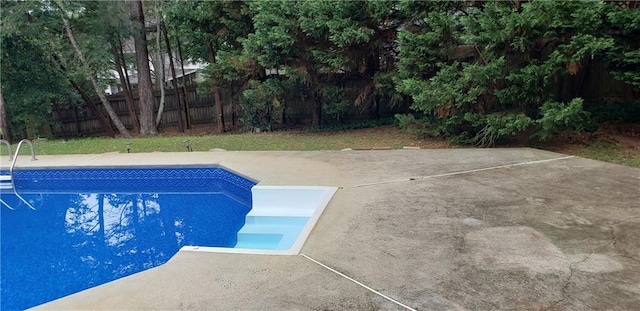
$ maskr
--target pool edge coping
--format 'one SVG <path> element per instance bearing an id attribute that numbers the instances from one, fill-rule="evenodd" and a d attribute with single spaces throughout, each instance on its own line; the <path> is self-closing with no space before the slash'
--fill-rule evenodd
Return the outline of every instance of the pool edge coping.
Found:
<path id="1" fill-rule="evenodd" d="M 318 205 L 309 217 L 309 219 L 299 234 L 294 243 L 289 249 L 283 250 L 252 249 L 246 248 L 206 247 L 208 246 L 184 246 L 179 249 L 178 253 L 183 251 L 190 252 L 228 253 L 235 254 L 283 255 L 298 255 L 319 221 L 324 211 L 339 189 L 339 187 L 317 186 L 270 186 L 258 184 L 252 188 L 252 194 L 254 189 L 261 190 L 320 190 L 325 192 L 321 199 L 314 205 Z M 256 204 L 255 200 L 252 204 L 252 210 Z"/>

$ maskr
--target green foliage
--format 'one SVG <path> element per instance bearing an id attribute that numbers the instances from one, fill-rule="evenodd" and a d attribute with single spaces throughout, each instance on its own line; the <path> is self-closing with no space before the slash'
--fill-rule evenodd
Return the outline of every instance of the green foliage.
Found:
<path id="1" fill-rule="evenodd" d="M 541 118 L 537 119 L 538 130 L 534 135 L 542 140 L 546 140 L 563 131 L 581 132 L 588 128 L 590 124 L 589 114 L 583 110 L 583 100 L 580 98 L 574 98 L 570 103 L 548 102 L 540 107 L 540 112 Z"/>
<path id="2" fill-rule="evenodd" d="M 167 0 L 162 3 L 165 22 L 172 41 L 180 40 L 185 58 L 209 63 L 200 90 L 208 91 L 231 86 L 234 100 L 240 96 L 247 127 L 272 128 L 285 111 L 284 98 L 298 98 L 309 106 L 318 127 L 322 125 L 321 116 L 327 115 L 340 121 L 344 112 L 391 106 L 411 97 L 413 115 L 396 118 L 402 126 L 416 126 L 422 135 L 442 136 L 469 144 L 491 145 L 507 137 L 530 131 L 541 140 L 564 130 L 582 130 L 589 126 L 588 118 L 576 101 L 576 91 L 562 88 L 579 80 L 591 63 L 606 62 L 614 77 L 640 90 L 640 11 L 625 3 L 594 1 L 377 1 L 290 1 L 280 0 L 236 1 L 197 1 Z M 50 1 L 2 1 L 2 86 L 13 127 L 22 129 L 36 118 L 38 124 L 47 124 L 52 105 L 66 106 L 78 102 L 67 80 L 84 84 L 88 76 L 99 76 L 103 87 L 112 67 L 109 44 L 131 36 L 134 29 L 129 19 L 127 2 L 61 0 L 89 66 L 80 66 L 64 33 L 59 8 Z"/>
<path id="3" fill-rule="evenodd" d="M 210 51 L 217 55 L 220 51 L 236 50 L 242 47 L 239 41 L 251 31 L 251 21 L 246 3 L 239 1 L 192 1 L 172 0 L 167 3 L 166 10 L 166 24 L 174 31 L 170 32 L 176 39 L 181 41 L 185 58 L 202 61 L 210 61 L 209 56 Z M 208 50 L 210 42 L 213 51 Z"/>
<path id="4" fill-rule="evenodd" d="M 75 104 L 82 105 L 79 96 L 71 85 L 70 80 L 83 86 L 90 76 L 98 77 L 99 87 L 106 87 L 110 75 L 109 71 L 113 66 L 108 42 L 117 34 L 127 37 L 128 17 L 121 2 L 87 1 L 62 1 L 66 11 L 62 13 L 55 2 L 43 1 L 1 1 L 0 5 L 3 12 L 0 26 L 3 30 L 0 34 L 2 41 L 2 86 L 12 130 L 23 134 L 27 127 L 37 129 L 53 125 L 52 110 L 53 105 L 63 109 Z M 82 65 L 73 49 L 65 31 L 61 17 L 63 13 L 68 20 L 88 65 Z M 43 135 L 37 132 L 30 135 Z"/>
<path id="5" fill-rule="evenodd" d="M 584 110 L 590 114 L 593 121 L 598 123 L 609 122 L 636 123 L 640 123 L 640 101 L 629 103 L 621 102 L 590 104 L 592 105 L 585 105 Z"/>
<path id="6" fill-rule="evenodd" d="M 394 117 L 399 127 L 404 131 L 418 137 L 438 136 L 439 132 L 435 133 L 429 130 L 428 126 L 432 122 L 425 122 L 423 118 L 418 119 L 414 114 L 396 114 Z"/>
<path id="7" fill-rule="evenodd" d="M 286 83 L 277 79 L 268 79 L 262 83 L 255 80 L 250 81 L 250 87 L 242 93 L 242 97 L 240 102 L 240 106 L 243 112 L 242 121 L 245 128 L 265 130 L 267 131 L 272 130 L 277 120 L 282 114 L 285 107 L 284 100 L 285 92 L 287 87 Z"/>
<path id="8" fill-rule="evenodd" d="M 631 85 L 638 91 L 640 91 L 640 39 L 640 11 L 637 9 L 631 9 L 616 5 L 607 5 L 604 9 L 604 23 L 615 35 L 611 37 L 614 41 L 614 45 L 606 54 L 606 58 L 612 66 L 611 72 L 614 77 Z"/>
<path id="9" fill-rule="evenodd" d="M 465 115 L 465 119 L 471 122 L 474 127 L 479 128 L 476 132 L 475 136 L 468 141 L 482 147 L 489 147 L 495 146 L 497 140 L 504 137 L 513 136 L 529 128 L 534 122 L 530 117 L 522 113 L 499 113 L 487 115 L 481 115 L 469 113 Z"/>
<path id="10" fill-rule="evenodd" d="M 3 15 L 1 20 L 0 45 L 0 61 L 1 65 L 0 76 L 2 90 L 5 100 L 7 113 L 10 117 L 8 125 L 15 136 L 38 135 L 43 136 L 47 133 L 38 131 L 53 124 L 52 111 L 53 104 L 64 108 L 78 102 L 77 96 L 70 87 L 66 78 L 52 59 L 49 45 L 39 33 L 41 26 L 41 19 L 35 18 L 30 22 L 25 10 L 37 8 L 34 3 L 13 3 L 1 1 Z M 55 25 L 59 26 L 58 19 L 34 10 L 33 15 L 40 16 Z M 46 39 L 52 42 L 61 38 L 53 36 Z M 32 133 L 27 133 L 27 128 L 37 131 Z"/>
<path id="11" fill-rule="evenodd" d="M 322 109 L 328 109 L 329 115 L 339 118 L 339 112 L 345 109 L 348 103 L 342 100 L 324 99 L 325 95 L 334 96 L 334 85 L 344 85 L 343 80 L 358 78 L 367 82 L 367 86 L 361 86 L 358 104 L 369 105 L 374 100 L 363 100 L 379 96 L 393 97 L 394 93 L 382 93 L 394 89 L 389 87 L 379 88 L 375 76 L 383 71 L 380 62 L 383 53 L 387 53 L 391 59 L 396 28 L 401 24 L 397 22 L 398 16 L 394 1 L 255 1 L 248 4 L 252 15 L 254 31 L 242 40 L 245 55 L 253 55 L 260 66 L 270 71 L 276 70 L 285 77 L 304 87 L 303 91 L 313 114 L 313 121 L 321 123 Z"/>
<path id="12" fill-rule="evenodd" d="M 341 87 L 334 86 L 324 87 L 323 91 L 322 98 L 324 102 L 324 108 L 326 113 L 334 118 L 338 121 L 340 121 L 343 113 L 351 106 L 351 102 L 347 100 L 345 90 Z"/>
<path id="13" fill-rule="evenodd" d="M 576 75 L 593 57 L 615 59 L 614 55 L 621 56 L 616 75 L 634 84 L 640 70 L 629 70 L 640 63 L 636 58 L 638 49 L 628 49 L 638 44 L 622 37 L 635 32 L 638 12 L 609 3 L 594 2 L 533 1 L 524 3 L 500 2 L 472 3 L 438 3 L 418 4 L 411 2 L 402 2 L 402 6 L 412 7 L 417 10 L 412 16 L 417 20 L 399 32 L 400 53 L 396 80 L 397 90 L 412 97 L 415 117 L 399 117 L 401 126 L 418 126 L 422 133 L 433 136 L 443 136 L 466 143 L 490 146 L 500 139 L 531 130 L 535 132 L 534 138 L 544 139 L 566 130 L 581 131 L 592 126 L 589 117 L 582 109 L 582 98 L 568 98 L 568 104 L 556 103 L 558 96 L 552 84 Z M 613 25 L 620 26 L 621 20 L 630 23 L 632 27 L 610 31 Z M 446 10 L 433 10 L 434 5 L 446 6 Z M 623 40 L 626 47 L 618 47 Z"/>
<path id="14" fill-rule="evenodd" d="M 251 54 L 257 55 L 258 62 L 265 68 L 280 68 L 290 62 L 301 56 L 304 51 L 298 48 L 302 41 L 297 40 L 300 33 L 297 23 L 297 15 L 301 2 L 277 1 L 256 1 L 249 3 L 249 8 L 253 14 L 253 22 L 254 32 L 249 34 L 246 39 L 241 41 L 244 46 L 245 51 Z"/>
<path id="15" fill-rule="evenodd" d="M 415 114 L 396 114 L 395 118 L 400 128 L 406 132 L 421 137 L 427 137 L 438 138 L 445 137 L 450 139 L 455 142 L 461 142 L 467 139 L 465 132 L 457 129 L 459 125 L 461 117 L 459 116 L 454 116 L 447 118 L 439 118 L 434 116 Z"/>
<path id="16" fill-rule="evenodd" d="M 383 118 L 376 120 L 371 120 L 351 122 L 344 122 L 336 124 L 329 125 L 325 125 L 321 127 L 316 126 L 312 126 L 304 129 L 308 132 L 326 132 L 345 131 L 350 130 L 370 128 L 374 128 L 386 125 L 391 125 L 395 124 L 395 120 L 392 118 Z"/>

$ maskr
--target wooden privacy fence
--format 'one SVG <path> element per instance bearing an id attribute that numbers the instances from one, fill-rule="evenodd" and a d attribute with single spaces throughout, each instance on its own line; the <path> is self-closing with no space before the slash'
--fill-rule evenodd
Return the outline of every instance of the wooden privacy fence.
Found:
<path id="1" fill-rule="evenodd" d="M 59 137 L 94 136 L 105 135 L 106 131 L 94 113 L 85 106 L 73 106 L 66 109 L 54 108 L 53 114 L 57 124 L 52 130 L 53 135 Z M 189 113 L 184 115 L 188 120 L 184 120 L 186 129 L 187 122 L 190 126 L 201 124 L 214 124 L 216 120 L 214 98 L 213 94 L 199 94 L 194 85 L 183 92 L 179 95 L 184 98 L 187 106 L 182 108 Z M 173 89 L 167 89 L 165 96 L 165 103 L 159 128 L 170 127 L 178 127 L 180 115 L 176 93 Z M 107 96 L 108 101 L 124 125 L 129 129 L 133 128 L 132 120 L 127 106 L 125 97 L 123 93 Z M 225 123 L 236 124 L 238 117 L 236 109 L 232 103 L 229 93 L 223 91 L 221 95 L 222 99 Z M 96 105 L 101 113 L 108 119 L 107 113 L 97 96 L 91 99 Z M 156 101 L 155 114 L 158 110 L 161 96 L 160 91 L 155 91 Z M 138 95 L 134 93 L 134 104 L 138 113 Z"/>
<path id="2" fill-rule="evenodd" d="M 53 136 L 60 137 L 97 136 L 106 135 L 107 132 L 96 116 L 85 104 L 81 106 L 71 106 L 65 110 L 55 106 L 53 112 L 56 123 L 51 129 Z M 182 95 L 187 102 L 188 122 L 191 126 L 203 124 L 217 124 L 215 103 L 213 94 L 199 94 L 196 90 L 196 86 L 192 85 L 187 89 L 186 96 Z M 292 95 L 287 97 L 285 108 L 282 116 L 273 116 L 278 124 L 311 124 L 312 110 L 313 103 L 309 101 L 292 100 L 296 97 Z M 398 113 L 404 113 L 408 111 L 409 101 L 392 108 L 382 104 L 373 114 L 370 107 L 350 107 L 341 118 L 342 121 L 357 121 L 366 120 L 377 117 L 390 117 Z M 221 100 L 223 107 L 223 116 L 227 127 L 241 124 L 242 112 L 238 103 L 238 94 L 234 97 L 229 89 L 221 89 Z M 167 89 L 165 96 L 165 104 L 159 128 L 179 127 L 180 114 L 176 94 L 173 89 Z M 129 129 L 133 129 L 132 120 L 123 93 L 106 97 L 124 125 Z M 98 96 L 91 99 L 105 118 L 109 119 L 107 114 Z M 323 115 L 324 123 L 330 124 L 340 122 L 325 114 Z M 160 101 L 160 91 L 155 91 L 156 101 L 155 114 L 157 112 Z M 138 96 L 134 93 L 134 104 L 138 114 Z M 116 128 L 111 124 L 112 128 Z"/>

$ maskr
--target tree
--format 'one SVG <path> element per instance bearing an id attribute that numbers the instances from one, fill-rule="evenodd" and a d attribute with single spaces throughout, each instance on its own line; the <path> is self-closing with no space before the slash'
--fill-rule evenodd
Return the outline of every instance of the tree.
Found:
<path id="1" fill-rule="evenodd" d="M 131 135 L 119 118 L 111 106 L 99 85 L 95 73 L 95 69 L 89 64 L 84 55 L 84 53 L 77 42 L 68 17 L 69 12 L 65 11 L 65 6 L 61 0 L 54 1 L 60 10 L 60 16 L 63 22 L 66 33 L 75 53 L 86 71 L 89 72 L 88 77 L 94 89 L 101 101 L 105 109 L 111 118 L 121 135 L 125 137 L 131 137 Z"/>
<path id="2" fill-rule="evenodd" d="M 129 114 L 130 122 L 133 132 L 140 133 L 140 123 L 137 114 L 133 97 L 132 89 L 128 73 L 129 71 L 127 58 L 124 52 L 123 42 L 133 36 L 133 27 L 130 15 L 130 9 L 127 2 L 119 1 L 100 1 L 96 3 L 95 13 L 91 16 L 93 21 L 91 30 L 99 36 L 105 36 L 110 48 L 111 56 L 113 60 L 112 65 L 118 76 Z"/>
<path id="3" fill-rule="evenodd" d="M 3 13 L 2 24 L 2 40 L 4 56 L 3 61 L 2 77 L 4 94 L 8 103 L 7 108 L 11 126 L 16 128 L 16 132 L 23 132 L 28 122 L 30 129 L 38 130 L 43 126 L 52 125 L 52 109 L 61 110 L 85 102 L 105 128 L 108 134 L 113 132 L 107 119 L 103 118 L 85 90 L 88 86 L 102 96 L 101 101 L 106 102 L 103 92 L 107 70 L 111 66 L 107 51 L 105 37 L 100 31 L 99 23 L 92 25 L 98 15 L 98 2 L 89 2 L 57 1 L 52 3 L 30 1 L 26 2 L 2 2 Z M 110 113 L 109 117 L 114 119 L 114 124 L 121 123 L 116 113 Z M 63 5 L 64 12 L 57 4 Z M 105 105 L 105 110 L 109 110 L 110 106 Z M 82 54 L 82 58 L 78 57 L 78 51 Z"/>
<path id="4" fill-rule="evenodd" d="M 52 112 L 53 107 L 64 109 L 81 103 L 80 98 L 82 87 L 77 81 L 84 81 L 85 74 L 78 68 L 70 68 L 65 59 L 73 57 L 73 52 L 64 36 L 64 26 L 55 7 L 46 6 L 41 2 L 1 2 L 3 14 L 1 21 L 2 68 L 1 73 L 2 91 L 6 101 L 7 123 L 14 137 L 33 135 L 47 135 L 46 130 L 41 133 L 41 129 L 53 125 Z M 99 118 L 107 131 L 112 133 L 110 124 Z M 35 132 L 27 133 L 27 128 Z"/>
<path id="5" fill-rule="evenodd" d="M 332 114 L 337 115 L 350 106 L 347 101 L 365 108 L 372 106 L 375 114 L 383 97 L 391 103 L 398 98 L 388 74 L 394 71 L 393 50 L 396 29 L 401 25 L 395 1 L 365 1 L 300 1 L 296 2 L 280 1 L 256 1 L 249 4 L 252 11 L 254 31 L 243 42 L 246 54 L 255 56 L 259 64 L 270 71 L 274 70 L 296 83 L 289 83 L 290 86 L 305 85 L 306 97 L 311 104 L 312 118 L 312 125 L 321 126 L 325 107 Z M 350 83 L 356 85 L 356 92 L 346 90 L 345 86 Z"/>
<path id="6" fill-rule="evenodd" d="M 2 137 L 7 140 L 27 138 L 27 126 L 34 126 L 38 128 L 51 124 L 51 108 L 56 103 L 75 103 L 75 95 L 68 91 L 65 77 L 49 62 L 45 51 L 41 50 L 40 46 L 32 44 L 23 37 L 3 31 L 1 45 L 1 65 L 0 78 L 2 82 L 0 93 L 2 93 L 4 116 L 2 120 Z M 2 30 L 10 30 L 7 26 Z M 43 135 L 38 131 L 35 135 Z M 38 71 L 42 75 L 35 75 Z"/>
<path id="7" fill-rule="evenodd" d="M 170 71 L 172 76 L 172 83 L 177 104 L 179 130 L 183 133 L 185 128 L 184 123 L 187 121 L 185 117 L 185 110 L 186 106 L 183 104 L 184 100 L 178 87 L 176 71 L 175 72 L 174 57 L 171 48 L 170 42 L 164 22 L 160 22 L 160 32 L 163 34 L 166 46 L 169 62 Z"/>
<path id="8" fill-rule="evenodd" d="M 114 63 L 115 68 L 118 74 L 118 77 L 123 88 L 123 92 L 131 120 L 132 125 L 134 132 L 139 133 L 140 131 L 140 124 L 137 115 L 134 102 L 133 95 L 131 90 L 131 86 L 128 74 L 126 62 L 122 45 L 122 38 L 116 38 L 110 43 L 113 55 Z"/>
<path id="9" fill-rule="evenodd" d="M 154 65 L 156 73 L 156 83 L 160 86 L 161 96 L 155 123 L 159 127 L 162 119 L 162 115 L 164 110 L 165 101 L 165 97 L 166 97 L 164 84 L 165 80 L 165 76 L 164 67 L 165 67 L 164 52 L 162 48 L 161 38 L 163 33 L 163 27 L 160 26 L 163 24 L 162 9 L 162 2 L 156 0 L 156 21 L 157 19 L 156 28 L 156 50 L 157 60 L 156 65 Z M 182 122 L 179 122 L 180 126 L 180 130 L 183 131 Z"/>
<path id="10" fill-rule="evenodd" d="M 175 26 L 177 39 L 184 37 L 190 37 L 188 41 L 182 40 L 184 44 L 184 57 L 198 61 L 208 62 L 208 67 L 203 71 L 209 76 L 204 86 L 214 94 L 216 124 L 220 133 L 225 131 L 225 123 L 221 97 L 221 88 L 226 86 L 229 79 L 225 79 L 219 67 L 232 68 L 226 64 L 218 64 L 222 59 L 219 55 L 231 52 L 234 55 L 238 55 L 241 48 L 239 41 L 251 30 L 251 22 L 247 8 L 247 3 L 240 1 L 228 1 L 195 1 L 191 2 L 171 1 L 167 7 L 167 25 Z"/>
<path id="11" fill-rule="evenodd" d="M 134 36 L 138 77 L 138 88 L 140 111 L 140 133 L 144 135 L 153 135 L 157 134 L 157 129 L 154 118 L 155 98 L 153 91 L 153 84 L 151 78 L 151 72 L 149 64 L 149 56 L 147 47 L 146 30 L 142 0 L 133 0 L 131 3 L 132 7 L 131 10 L 132 18 L 136 23 L 134 32 Z"/>
<path id="12" fill-rule="evenodd" d="M 11 133 L 9 129 L 8 122 L 4 100 L 4 96 L 2 95 L 2 91 L 0 88 L 0 136 L 4 139 L 8 141 L 10 143 L 12 142 L 12 138 Z"/>
<path id="13" fill-rule="evenodd" d="M 627 1 L 629 2 L 611 3 L 603 7 L 603 23 L 615 44 L 613 48 L 607 52 L 606 58 L 611 67 L 611 72 L 615 78 L 626 83 L 627 87 L 627 100 L 632 100 L 639 97 L 640 89 L 640 40 L 637 39 L 640 37 L 640 2 L 636 1 Z"/>
<path id="14" fill-rule="evenodd" d="M 534 1 L 525 3 L 491 2 L 462 2 L 428 3 L 404 2 L 402 8 L 414 14 L 399 33 L 400 55 L 399 63 L 398 90 L 413 97 L 412 109 L 420 113 L 419 120 L 412 116 L 402 116 L 398 119 L 404 124 L 421 124 L 424 134 L 454 138 L 462 142 L 491 147 L 498 139 L 531 130 L 538 138 L 546 138 L 562 129 L 583 130 L 589 123 L 588 115 L 582 110 L 582 99 L 575 97 L 581 81 L 577 76 L 592 57 L 601 57 L 613 47 L 613 39 L 601 35 L 603 2 L 560 2 Z M 567 86 L 558 95 L 553 89 L 551 83 L 562 78 Z"/>
<path id="15" fill-rule="evenodd" d="M 307 86 L 306 91 L 306 96 L 312 104 L 312 125 L 321 126 L 322 108 L 322 85 L 320 80 L 321 72 L 327 64 L 321 62 L 321 58 L 327 47 L 327 38 L 305 34 L 298 20 L 302 17 L 305 3 L 301 2 L 275 1 L 257 1 L 248 4 L 253 14 L 253 22 L 254 32 L 248 35 L 247 39 L 243 41 L 244 47 L 248 54 L 256 55 L 257 61 L 264 68 L 284 72 L 287 78 L 297 81 Z"/>
<path id="16" fill-rule="evenodd" d="M 398 1 L 370 1 L 310 1 L 302 2 L 299 24 L 305 34 L 314 38 L 328 38 L 324 42 L 320 39 L 316 39 L 323 44 L 315 52 L 321 63 L 327 64 L 328 69 L 323 70 L 322 79 L 327 88 L 322 89 L 323 104 L 333 115 L 354 105 L 364 110 L 370 108 L 374 117 L 379 117 L 380 104 L 396 105 L 402 98 L 395 90 L 391 78 L 395 73 L 395 59 L 396 33 L 402 22 L 404 14 L 397 9 Z M 343 86 L 347 84 L 355 85 L 349 90 Z M 350 99 L 351 105 L 347 104 L 346 98 Z"/>

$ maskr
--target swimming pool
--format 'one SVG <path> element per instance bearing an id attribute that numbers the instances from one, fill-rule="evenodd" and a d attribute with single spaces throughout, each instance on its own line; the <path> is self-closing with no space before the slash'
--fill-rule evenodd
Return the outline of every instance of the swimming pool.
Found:
<path id="1" fill-rule="evenodd" d="M 144 167 L 25 169 L 13 172 L 16 189 L 36 210 L 29 208 L 10 192 L 2 191 L 2 199 L 15 209 L 0 207 L 1 270 L 1 309 L 6 310 L 27 308 L 163 264 L 180 250 L 216 252 L 264 254 L 297 254 L 337 188 L 327 187 L 281 187 L 257 186 L 255 181 L 218 166 L 210 167 Z"/>
<path id="2" fill-rule="evenodd" d="M 237 232 L 244 226 L 246 214 L 251 210 L 251 189 L 257 182 L 217 167 L 194 168 L 107 168 L 24 170 L 16 171 L 14 177 L 16 188 L 37 210 L 31 210 L 10 192 L 2 191 L 2 199 L 13 206 L 14 210 L 2 207 L 0 211 L 1 233 L 1 310 L 24 309 L 163 264 L 185 245 L 198 245 L 233 248 L 237 242 Z"/>

